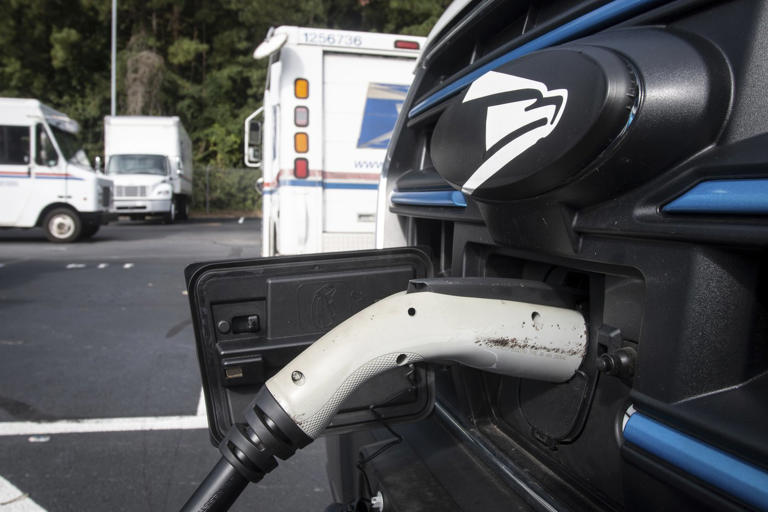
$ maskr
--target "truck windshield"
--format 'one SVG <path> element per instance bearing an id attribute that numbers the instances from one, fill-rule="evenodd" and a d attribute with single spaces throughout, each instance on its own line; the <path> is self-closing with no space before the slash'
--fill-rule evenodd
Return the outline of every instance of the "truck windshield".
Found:
<path id="1" fill-rule="evenodd" d="M 168 175 L 168 161 L 167 157 L 160 155 L 112 155 L 109 160 L 107 171 L 110 174 L 137 174 Z"/>
<path id="2" fill-rule="evenodd" d="M 86 155 L 76 135 L 53 126 L 50 127 L 61 151 L 66 161 L 70 163 L 76 164 L 90 169 L 90 164 Z"/>

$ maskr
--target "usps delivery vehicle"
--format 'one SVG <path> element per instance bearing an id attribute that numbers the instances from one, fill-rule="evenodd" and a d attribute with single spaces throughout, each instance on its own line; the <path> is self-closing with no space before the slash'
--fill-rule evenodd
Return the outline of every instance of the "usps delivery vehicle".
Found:
<path id="1" fill-rule="evenodd" d="M 263 256 L 373 248 L 378 181 L 388 142 L 412 77 L 415 63 L 425 38 L 397 35 L 283 26 L 271 30 L 253 54 L 256 59 L 269 58 L 268 75 L 263 106 L 245 120 L 245 163 L 250 167 L 262 166 L 263 216 Z"/>
<path id="2" fill-rule="evenodd" d="M 178 117 L 134 116 L 107 116 L 104 120 L 106 173 L 115 181 L 115 208 L 118 215 L 127 215 L 134 219 L 143 219 L 150 216 L 161 216 L 168 224 L 177 219 L 186 219 L 192 194 L 192 152 L 190 139 Z"/>
<path id="3" fill-rule="evenodd" d="M 0 98 L 0 227 L 43 227 L 49 240 L 56 242 L 72 242 L 80 238 L 87 238 L 96 233 L 101 225 L 109 221 L 112 202 L 112 181 L 94 172 L 77 139 L 79 126 L 76 121 L 34 99 Z"/>

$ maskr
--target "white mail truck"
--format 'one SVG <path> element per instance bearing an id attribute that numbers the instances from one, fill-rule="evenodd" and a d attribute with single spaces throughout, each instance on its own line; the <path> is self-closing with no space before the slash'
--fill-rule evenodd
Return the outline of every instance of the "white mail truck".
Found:
<path id="1" fill-rule="evenodd" d="M 373 248 L 378 182 L 388 142 L 407 92 L 424 38 L 398 35 L 282 26 L 270 30 L 265 40 L 254 52 L 254 58 L 269 58 L 267 83 L 262 106 L 245 120 L 245 161 L 247 166 L 262 168 L 263 216 L 263 256 Z"/>
<path id="2" fill-rule="evenodd" d="M 78 141 L 79 124 L 72 119 L 35 99 L 0 98 L 0 227 L 43 228 L 49 240 L 56 242 L 71 242 L 94 235 L 101 225 L 109 222 L 112 203 L 112 181 L 94 171 Z"/>
<path id="3" fill-rule="evenodd" d="M 133 219 L 142 219 L 153 216 L 162 218 L 168 223 L 187 218 L 192 194 L 193 174 L 191 141 L 178 117 L 134 116 L 107 116 L 104 121 L 105 151 L 105 169 L 108 176 L 112 177 L 115 183 L 115 209 L 118 215 L 129 216 Z"/>

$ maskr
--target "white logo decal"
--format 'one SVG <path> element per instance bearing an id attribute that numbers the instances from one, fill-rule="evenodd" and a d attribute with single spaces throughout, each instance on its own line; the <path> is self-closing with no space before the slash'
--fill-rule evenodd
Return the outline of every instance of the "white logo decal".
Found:
<path id="1" fill-rule="evenodd" d="M 548 90 L 544 83 L 494 71 L 490 71 L 479 78 L 469 88 L 463 100 L 464 103 L 496 94 L 520 92 L 529 93 L 525 99 L 488 107 L 486 117 L 485 146 L 486 152 L 507 136 L 519 130 L 523 132 L 498 149 L 471 175 L 462 188 L 463 193 L 470 194 L 499 171 L 503 167 L 553 131 L 561 119 L 567 100 L 568 91 L 564 89 Z"/>

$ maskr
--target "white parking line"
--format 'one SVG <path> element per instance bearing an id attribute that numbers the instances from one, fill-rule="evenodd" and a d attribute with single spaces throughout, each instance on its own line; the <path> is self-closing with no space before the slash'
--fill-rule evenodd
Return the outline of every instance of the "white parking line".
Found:
<path id="1" fill-rule="evenodd" d="M 196 412 L 196 416 L 199 417 L 206 417 L 207 415 L 206 411 L 206 407 L 203 389 L 201 387 L 200 398 L 199 396 L 198 406 Z"/>
<path id="2" fill-rule="evenodd" d="M 203 429 L 208 428 L 206 417 L 194 416 L 173 416 L 139 417 L 106 418 L 44 422 L 8 422 L 0 423 L 0 436 L 19 436 L 88 433 L 143 431 Z"/>
<path id="3" fill-rule="evenodd" d="M 172 430 L 204 429 L 208 428 L 204 396 L 202 390 L 201 391 L 195 415 L 177 416 L 130 417 L 51 421 L 45 422 L 22 421 L 16 422 L 0 422 L 0 437 L 7 436 L 26 436 L 60 434 L 116 432 L 141 431 Z M 1 512 L 7 512 L 3 508 Z"/>
<path id="4" fill-rule="evenodd" d="M 23 493 L 11 483 L 2 477 L 0 477 L 0 509 L 4 512 L 47 512 L 36 503 L 25 493 Z"/>

